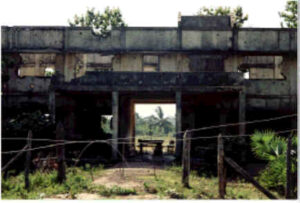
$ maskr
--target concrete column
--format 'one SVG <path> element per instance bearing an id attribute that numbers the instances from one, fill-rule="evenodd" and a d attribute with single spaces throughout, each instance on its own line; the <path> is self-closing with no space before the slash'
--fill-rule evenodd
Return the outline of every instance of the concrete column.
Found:
<path id="1" fill-rule="evenodd" d="M 55 119 L 56 115 L 55 117 L 56 111 L 56 107 L 55 103 L 56 105 L 55 98 L 55 91 L 53 90 L 51 90 L 49 94 L 49 105 L 48 103 L 49 112 L 51 116 L 51 120 L 54 125 L 55 123 Z"/>
<path id="2" fill-rule="evenodd" d="M 182 130 L 182 94 L 179 90 L 177 93 L 176 91 L 176 157 L 179 158 L 181 157 L 182 151 L 182 142 L 183 134 L 179 132 L 183 131 Z"/>
<path id="3" fill-rule="evenodd" d="M 220 113 L 220 119 L 219 117 L 220 121 L 220 125 L 222 125 L 226 124 L 227 111 L 221 110 Z M 226 127 L 222 127 L 221 129 L 220 127 L 220 133 L 223 135 L 227 134 L 226 133 Z"/>
<path id="4" fill-rule="evenodd" d="M 113 139 L 111 143 L 112 143 L 112 159 L 117 159 L 118 141 L 118 131 L 119 131 L 118 127 L 119 120 L 118 116 L 119 112 L 118 113 L 119 101 L 119 93 L 117 91 L 113 91 L 115 92 L 112 92 L 112 109 L 113 121 L 112 125 L 113 129 L 112 138 Z"/>
<path id="5" fill-rule="evenodd" d="M 76 62 L 76 54 L 70 53 L 64 55 L 64 71 L 65 81 L 68 82 L 72 80 L 75 76 Z"/>
<path id="6" fill-rule="evenodd" d="M 239 122 L 245 122 L 246 106 L 246 97 L 244 89 L 243 91 L 242 89 L 239 93 Z M 240 124 L 239 127 L 239 135 L 244 135 L 246 132 L 246 128 L 245 124 Z"/>
<path id="7" fill-rule="evenodd" d="M 130 126 L 129 135 L 131 136 L 130 143 L 130 153 L 134 154 L 135 150 L 135 106 L 133 101 L 131 99 L 130 104 Z"/>
<path id="8" fill-rule="evenodd" d="M 130 101 L 129 97 L 125 96 L 120 96 L 119 100 L 120 104 L 121 107 L 122 105 L 122 111 L 120 111 L 119 116 L 119 137 L 122 138 L 126 138 L 126 140 L 122 140 L 122 142 L 121 146 L 119 146 L 119 149 L 122 154 L 125 153 L 124 155 L 126 155 L 129 151 L 130 143 L 129 145 L 130 137 L 131 119 L 131 108 Z M 126 144 L 123 142 L 124 141 L 126 141 Z"/>

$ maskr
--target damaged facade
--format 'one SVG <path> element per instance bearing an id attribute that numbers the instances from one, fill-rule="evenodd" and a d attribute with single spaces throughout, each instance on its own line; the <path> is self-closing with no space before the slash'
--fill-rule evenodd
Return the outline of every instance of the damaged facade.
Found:
<path id="1" fill-rule="evenodd" d="M 296 29 L 232 28 L 229 17 L 207 17 L 183 16 L 176 27 L 124 27 L 112 30 L 110 35 L 104 38 L 94 35 L 90 28 L 52 27 L 2 27 L 2 57 L 12 57 L 17 63 L 8 69 L 8 79 L 2 84 L 2 119 L 7 119 L 15 108 L 48 109 L 55 123 L 62 121 L 66 131 L 66 139 L 91 139 L 128 138 L 132 142 L 126 146 L 126 153 L 130 154 L 134 149 L 134 103 L 176 103 L 176 131 L 180 132 L 184 130 L 228 123 L 235 123 L 296 113 L 297 49 Z M 239 135 L 251 133 L 256 129 L 264 129 L 285 130 L 297 127 L 294 118 L 268 123 L 220 129 L 225 133 Z M 112 134 L 105 134 L 100 124 L 102 115 L 112 115 Z M 191 136 L 207 136 L 219 134 L 220 128 L 211 131 L 195 133 Z M 182 144 L 179 139 L 176 144 L 176 154 L 180 157 Z M 112 140 L 112 146 L 116 149 L 121 147 L 117 140 Z M 48 76 L 49 70 L 55 70 L 54 77 Z M 112 157 L 117 158 L 116 150 L 112 150 Z M 192 153 L 197 154 L 196 147 L 192 147 Z"/>

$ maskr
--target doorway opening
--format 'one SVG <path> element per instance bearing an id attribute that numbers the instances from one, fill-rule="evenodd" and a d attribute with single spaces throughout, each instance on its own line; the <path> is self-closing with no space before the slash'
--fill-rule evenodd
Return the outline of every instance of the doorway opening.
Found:
<path id="1" fill-rule="evenodd" d="M 147 154 L 156 156 L 160 156 L 175 153 L 175 147 L 176 139 L 175 135 L 176 129 L 176 105 L 173 103 L 134 103 L 135 123 L 135 143 L 136 151 L 140 154 Z"/>

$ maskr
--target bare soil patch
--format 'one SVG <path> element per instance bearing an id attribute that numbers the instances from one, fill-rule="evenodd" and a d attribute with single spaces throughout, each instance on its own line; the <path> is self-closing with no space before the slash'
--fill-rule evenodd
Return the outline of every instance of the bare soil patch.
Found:
<path id="1" fill-rule="evenodd" d="M 101 177 L 95 179 L 94 184 L 99 185 L 103 185 L 107 187 L 111 187 L 116 186 L 124 188 L 133 188 L 137 190 L 139 190 L 143 189 L 143 180 L 139 179 L 143 176 L 149 176 L 153 175 L 154 176 L 157 171 L 162 169 L 162 167 L 161 166 L 157 166 L 144 162 L 132 162 L 134 163 L 120 164 L 119 164 L 110 169 L 107 169 L 104 174 L 103 173 Z"/>

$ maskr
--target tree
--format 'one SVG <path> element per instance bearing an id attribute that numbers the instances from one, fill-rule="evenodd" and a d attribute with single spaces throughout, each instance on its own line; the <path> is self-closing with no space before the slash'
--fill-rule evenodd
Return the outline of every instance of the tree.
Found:
<path id="1" fill-rule="evenodd" d="M 107 37 L 110 32 L 113 26 L 114 27 L 119 27 L 126 26 L 123 19 L 122 20 L 122 15 L 120 9 L 118 8 L 114 8 L 110 9 L 109 7 L 106 7 L 104 13 L 101 14 L 98 10 L 97 13 L 94 8 L 91 9 L 87 9 L 86 13 L 81 15 L 82 16 L 75 15 L 73 19 L 73 21 L 68 21 L 70 26 L 73 27 L 77 26 L 88 27 L 92 27 L 94 33 L 103 37 Z"/>
<path id="2" fill-rule="evenodd" d="M 156 117 L 157 121 L 156 123 L 158 127 L 160 130 L 161 133 L 162 131 L 167 134 L 172 131 L 172 124 L 168 119 L 164 117 L 164 114 L 162 108 L 159 106 L 155 109 L 156 115 L 157 113 Z"/>
<path id="3" fill-rule="evenodd" d="M 212 8 L 202 7 L 197 13 L 197 15 L 202 16 L 228 16 L 228 14 L 231 18 L 231 22 L 233 26 L 238 28 L 243 26 L 244 22 L 248 20 L 248 14 L 245 15 L 244 16 L 242 7 L 239 6 L 233 9 L 229 7 L 221 7 L 221 6 L 216 8 Z"/>
<path id="4" fill-rule="evenodd" d="M 297 22 L 298 18 L 297 11 L 297 4 L 298 2 L 294 0 L 295 1 L 287 1 L 285 8 L 285 11 L 281 12 L 279 12 L 279 16 L 283 19 L 284 22 L 281 22 L 281 27 L 296 28 L 297 28 Z"/>

